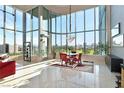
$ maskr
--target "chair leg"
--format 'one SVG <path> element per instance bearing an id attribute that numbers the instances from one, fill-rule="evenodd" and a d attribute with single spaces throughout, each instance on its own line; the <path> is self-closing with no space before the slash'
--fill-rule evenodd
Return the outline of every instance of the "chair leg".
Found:
<path id="1" fill-rule="evenodd" d="M 65 63 L 66 65 L 67 68 L 67 62 Z"/>
<path id="2" fill-rule="evenodd" d="M 70 64 L 68 60 L 66 63 L 66 65 L 67 67 L 69 63 Z"/>
<path id="3" fill-rule="evenodd" d="M 63 61 L 61 61 L 61 65 L 63 65 Z"/>

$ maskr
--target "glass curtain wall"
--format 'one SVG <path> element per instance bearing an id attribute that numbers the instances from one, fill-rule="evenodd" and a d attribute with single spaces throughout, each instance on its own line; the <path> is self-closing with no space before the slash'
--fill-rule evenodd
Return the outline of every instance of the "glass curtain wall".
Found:
<path id="1" fill-rule="evenodd" d="M 56 52 L 56 53 L 63 52 L 69 52 L 68 49 L 75 50 L 76 48 L 76 52 L 77 52 L 90 55 L 96 54 L 97 55 L 101 54 L 100 51 L 100 47 L 99 42 L 101 42 L 100 39 L 100 34 L 104 35 L 102 37 L 106 36 L 105 35 L 105 30 L 100 32 L 99 27 L 99 23 L 100 23 L 99 19 L 100 15 L 99 10 L 100 7 L 96 7 L 94 8 L 83 10 L 78 11 L 74 13 L 71 13 L 71 32 L 70 29 L 70 14 L 65 15 L 61 15 L 53 13 L 55 16 L 50 19 L 52 24 L 52 29 L 50 30 L 52 34 L 52 47 L 54 47 Z M 48 11 L 46 12 L 50 15 L 52 15 L 51 12 L 44 8 L 44 11 Z M 70 36 L 74 37 L 73 40 L 69 41 L 68 38 Z M 44 30 L 45 31 L 50 31 L 47 29 L 45 30 L 45 27 Z"/>
<path id="2" fill-rule="evenodd" d="M 76 45 L 77 43 L 76 48 L 77 51 L 82 53 L 83 55 L 84 53 L 84 11 L 80 11 L 76 12 L 76 33 L 77 31 L 76 36 Z M 82 18 L 81 19 L 81 17 L 82 17 Z"/>
<path id="3" fill-rule="evenodd" d="M 30 42 L 31 44 L 31 54 L 34 55 L 38 55 L 39 51 L 38 48 L 38 44 L 39 38 L 38 40 L 39 34 L 38 36 L 39 26 L 39 20 L 38 11 L 38 7 L 34 8 L 26 13 L 26 42 Z"/>
<path id="4" fill-rule="evenodd" d="M 23 20 L 22 19 L 23 15 L 22 17 L 23 13 L 21 11 L 16 9 L 11 6 L 0 5 L 0 21 L 1 19 L 0 26 L 0 42 L 1 40 L 0 45 L 0 53 L 8 53 L 10 55 L 21 55 L 22 53 L 22 33 L 23 35 L 22 28 L 23 22 L 22 22 Z"/>
<path id="5" fill-rule="evenodd" d="M 106 7 L 104 6 L 100 6 L 99 9 L 99 19 L 100 17 L 99 24 L 99 51 L 101 55 L 103 55 L 107 53 L 106 47 L 107 49 L 106 36 Z"/>
<path id="6" fill-rule="evenodd" d="M 47 57 L 49 51 L 52 49 L 53 50 L 57 53 L 62 52 L 69 52 L 68 49 L 75 50 L 75 48 L 77 52 L 80 52 L 84 54 L 91 54 L 89 55 L 98 54 L 105 54 L 105 50 L 104 52 L 106 42 L 105 19 L 106 21 L 105 12 L 105 6 L 100 6 L 93 8 L 84 10 L 76 11 L 78 12 L 71 13 L 71 22 L 70 19 L 70 14 L 63 15 L 54 13 L 50 11 L 49 11 L 45 8 L 43 8 L 43 20 L 42 26 L 43 30 L 40 36 L 40 54 L 42 54 Z M 12 55 L 15 54 L 22 54 L 23 36 L 23 15 L 22 11 L 16 9 L 11 6 L 0 5 L 0 21 L 1 19 L 0 26 L 0 53 L 8 53 Z M 39 7 L 36 7 L 26 13 L 26 42 L 31 42 L 32 55 L 37 55 L 39 51 L 38 49 L 39 43 L 38 44 L 39 38 L 39 21 L 38 12 Z M 8 51 L 2 46 L 7 45 L 9 46 Z M 68 40 L 70 36 L 75 37 L 71 40 Z M 71 25 L 71 32 L 70 29 L 70 23 Z M 49 43 L 51 39 L 52 43 Z"/>
<path id="7" fill-rule="evenodd" d="M 41 40 L 40 42 L 41 44 L 41 52 L 42 56 L 47 57 L 48 55 L 48 45 L 49 45 L 48 41 L 49 27 L 50 26 L 49 23 L 49 13 L 47 9 L 43 8 L 43 18 L 42 22 L 43 20 L 42 25 L 42 32 L 40 36 Z"/>
<path id="8" fill-rule="evenodd" d="M 0 42 L 1 40 L 0 45 L 0 54 L 5 52 L 3 51 L 4 49 L 3 50 L 4 38 L 4 32 L 6 31 L 3 30 L 4 26 L 4 11 L 3 13 L 4 9 L 4 6 L 2 5 L 0 5 L 0 21 L 1 19 L 0 26 Z"/>

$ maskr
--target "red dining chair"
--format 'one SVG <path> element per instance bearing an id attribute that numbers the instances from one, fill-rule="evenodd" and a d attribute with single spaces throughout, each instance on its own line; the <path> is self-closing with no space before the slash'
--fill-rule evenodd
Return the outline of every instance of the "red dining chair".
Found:
<path id="1" fill-rule="evenodd" d="M 81 61 L 82 53 L 80 53 L 76 55 L 73 59 L 74 62 L 76 62 L 80 63 Z"/>
<path id="2" fill-rule="evenodd" d="M 66 56 L 68 55 L 64 53 L 60 53 L 61 64 L 62 66 L 64 61 L 67 67 L 67 64 L 69 61 L 70 60 L 68 56 Z"/>

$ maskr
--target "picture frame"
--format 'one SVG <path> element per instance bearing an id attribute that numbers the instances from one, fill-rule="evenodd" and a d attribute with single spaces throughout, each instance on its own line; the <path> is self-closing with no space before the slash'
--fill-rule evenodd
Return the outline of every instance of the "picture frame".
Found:
<path id="1" fill-rule="evenodd" d="M 112 38 L 112 46 L 117 47 L 124 47 L 124 34 L 120 34 L 122 35 L 119 35 L 115 37 Z"/>
<path id="2" fill-rule="evenodd" d="M 111 34 L 112 38 L 113 38 L 120 34 L 120 23 L 116 24 L 111 30 Z"/>

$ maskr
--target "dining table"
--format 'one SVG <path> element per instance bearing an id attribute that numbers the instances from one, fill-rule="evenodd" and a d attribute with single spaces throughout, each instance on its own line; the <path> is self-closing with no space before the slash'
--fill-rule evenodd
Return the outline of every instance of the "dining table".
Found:
<path id="1" fill-rule="evenodd" d="M 73 59 L 80 53 L 67 53 L 67 56 L 69 56 L 69 61 L 70 59 L 69 64 L 71 64 L 73 65 Z"/>
<path id="2" fill-rule="evenodd" d="M 79 54 L 80 53 L 67 53 L 68 56 L 75 56 Z"/>

